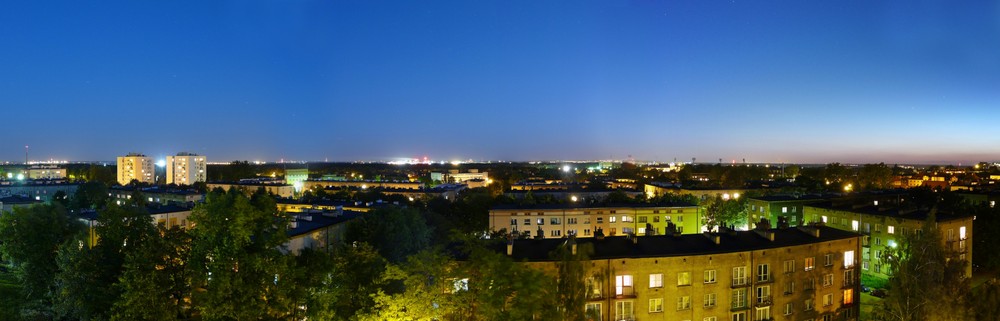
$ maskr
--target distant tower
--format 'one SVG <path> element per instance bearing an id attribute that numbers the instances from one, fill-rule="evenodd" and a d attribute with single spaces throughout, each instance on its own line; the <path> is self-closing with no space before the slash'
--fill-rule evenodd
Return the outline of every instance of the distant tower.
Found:
<path id="1" fill-rule="evenodd" d="M 25 165 L 28 165 L 29 161 L 28 153 L 29 149 L 29 146 L 27 145 L 25 145 Z"/>

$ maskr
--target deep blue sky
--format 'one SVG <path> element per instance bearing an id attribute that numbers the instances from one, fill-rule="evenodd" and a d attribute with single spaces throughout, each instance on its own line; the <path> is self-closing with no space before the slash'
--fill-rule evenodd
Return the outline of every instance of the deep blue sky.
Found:
<path id="1" fill-rule="evenodd" d="M 6 1 L 0 7 L 0 160 L 23 160 L 23 145 L 32 145 L 33 159 L 108 160 L 133 150 L 159 156 L 181 151 L 204 153 L 210 160 L 259 159 L 349 160 L 412 157 L 513 160 L 623 158 L 708 161 L 742 159 L 753 162 L 963 162 L 1000 159 L 1000 4 L 993 1 L 678 1 L 71 1 Z"/>

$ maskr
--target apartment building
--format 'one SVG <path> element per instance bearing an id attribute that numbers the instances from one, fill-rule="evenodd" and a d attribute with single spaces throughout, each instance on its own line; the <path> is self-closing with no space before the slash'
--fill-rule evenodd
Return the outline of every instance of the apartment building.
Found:
<path id="1" fill-rule="evenodd" d="M 883 278 L 888 277 L 887 272 L 888 266 L 880 259 L 886 251 L 899 245 L 905 235 L 919 232 L 930 213 L 925 209 L 901 209 L 897 206 L 878 205 L 878 200 L 867 204 L 827 202 L 807 205 L 804 210 L 805 218 L 811 222 L 823 222 L 827 226 L 846 231 L 852 231 L 862 234 L 861 265 L 862 271 Z M 941 232 L 946 247 L 956 254 L 957 258 L 971 262 L 972 258 L 973 216 L 960 213 L 948 213 L 940 212 L 935 215 L 936 225 Z M 966 275 L 971 277 L 971 264 L 966 264 Z"/>
<path id="2" fill-rule="evenodd" d="M 207 175 L 206 157 L 195 154 L 182 152 L 174 156 L 167 156 L 166 161 L 166 184 L 189 185 L 199 182 L 205 182 Z"/>
<path id="3" fill-rule="evenodd" d="M 514 259 L 551 273 L 559 272 L 549 253 L 561 246 L 570 246 L 574 251 L 581 246 L 591 247 L 595 250 L 586 264 L 587 300 L 584 307 L 591 320 L 648 320 L 749 321 L 796 320 L 809 321 L 858 320 L 861 278 L 857 268 L 860 239 L 859 234 L 821 226 L 807 226 L 782 229 L 770 229 L 766 226 L 752 231 L 734 231 L 726 229 L 718 233 L 695 234 L 674 236 L 648 236 L 523 240 L 514 240 L 507 244 L 507 254 Z"/>
<path id="4" fill-rule="evenodd" d="M 155 183 L 154 163 L 151 158 L 139 153 L 129 153 L 129 155 L 117 157 L 117 182 L 121 185 L 127 185 L 134 180 L 143 183 L 147 183 L 151 184 Z"/>
<path id="5" fill-rule="evenodd" d="M 65 168 L 61 168 L 57 166 L 51 165 L 35 165 L 27 168 L 28 178 L 34 180 L 51 180 L 55 179 L 58 180 L 62 179 L 66 179 L 67 173 Z"/>
<path id="6" fill-rule="evenodd" d="M 640 204 L 610 205 L 591 205 L 573 202 L 564 204 L 548 204 L 524 206 L 514 205 L 500 205 L 491 209 L 489 213 L 491 230 L 496 231 L 505 230 L 513 234 L 535 237 L 540 235 L 545 238 L 561 238 L 573 235 L 580 238 L 593 237 L 600 231 L 606 236 L 627 235 L 662 235 L 675 233 L 682 234 L 694 234 L 702 232 L 702 212 L 697 205 L 685 203 Z"/>
<path id="7" fill-rule="evenodd" d="M 836 197 L 835 195 L 806 195 L 800 196 L 782 195 L 750 197 L 747 200 L 747 214 L 748 222 L 757 222 L 762 219 L 766 219 L 771 222 L 785 221 L 791 226 L 799 226 L 807 223 L 803 216 L 805 205 L 824 201 Z"/>

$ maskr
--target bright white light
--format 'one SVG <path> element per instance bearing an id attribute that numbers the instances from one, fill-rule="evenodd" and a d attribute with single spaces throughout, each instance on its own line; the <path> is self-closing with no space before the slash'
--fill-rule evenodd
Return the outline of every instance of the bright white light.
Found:
<path id="1" fill-rule="evenodd" d="M 13 173 L 7 173 L 7 178 L 9 179 L 13 178 Z"/>
<path id="2" fill-rule="evenodd" d="M 740 194 L 738 193 L 733 193 L 732 198 L 734 199 L 738 199 L 740 196 Z"/>
<path id="3" fill-rule="evenodd" d="M 154 164 L 158 167 L 165 167 L 166 165 L 166 160 L 160 159 L 162 160 L 159 160 Z"/>
<path id="4" fill-rule="evenodd" d="M 364 184 L 360 187 L 363 189 L 367 189 L 367 185 L 364 185 Z"/>
<path id="5" fill-rule="evenodd" d="M 293 183 L 294 188 L 296 191 L 297 192 L 301 192 L 302 189 L 304 185 L 305 184 L 301 181 L 297 181 Z"/>
<path id="6" fill-rule="evenodd" d="M 571 168 L 569 165 L 564 165 L 562 168 L 562 169 L 564 172 L 568 172 L 572 169 Z"/>
<path id="7" fill-rule="evenodd" d="M 456 166 L 461 164 L 461 162 L 459 161 L 451 161 L 451 165 Z"/>
<path id="8" fill-rule="evenodd" d="M 18 175 L 17 173 L 17 179 L 20 180 L 24 180 L 24 175 L 23 173 L 19 173 Z"/>
<path id="9" fill-rule="evenodd" d="M 577 196 L 571 196 L 571 201 L 576 202 L 578 200 Z"/>
<path id="10" fill-rule="evenodd" d="M 412 197 L 410 197 L 407 199 L 411 202 L 415 201 L 414 200 L 414 198 Z"/>

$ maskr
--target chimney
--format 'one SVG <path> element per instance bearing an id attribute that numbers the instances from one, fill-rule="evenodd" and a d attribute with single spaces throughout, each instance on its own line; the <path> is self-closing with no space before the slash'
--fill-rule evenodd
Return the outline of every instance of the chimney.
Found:
<path id="1" fill-rule="evenodd" d="M 714 233 L 708 232 L 706 232 L 702 234 L 708 238 L 708 239 L 714 243 L 714 244 L 719 245 L 721 241 L 721 239 L 720 235 Z"/>
<path id="2" fill-rule="evenodd" d="M 818 227 L 814 226 L 798 226 L 800 227 L 796 227 L 801 231 L 814 237 L 819 238 L 820 236 L 820 230 Z"/>

